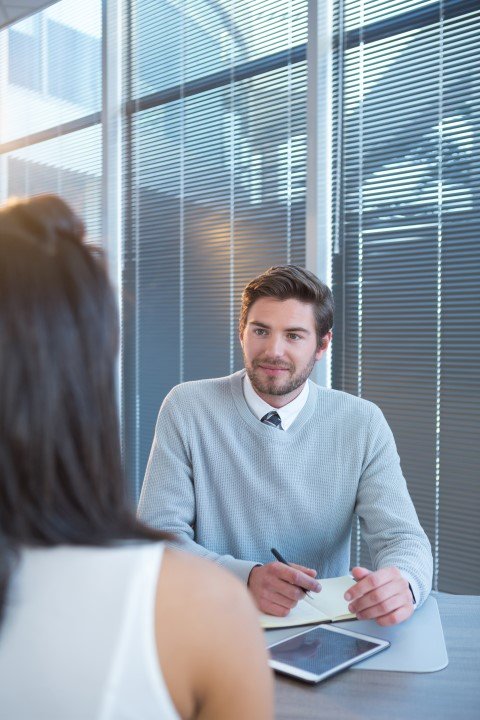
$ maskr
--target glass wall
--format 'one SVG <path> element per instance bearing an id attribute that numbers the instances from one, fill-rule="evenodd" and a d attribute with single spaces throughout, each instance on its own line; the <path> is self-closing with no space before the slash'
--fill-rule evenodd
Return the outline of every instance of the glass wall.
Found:
<path id="1" fill-rule="evenodd" d="M 241 289 L 245 282 L 274 263 L 305 261 L 306 127 L 306 58 L 307 0 L 252 1 L 208 0 L 86 0 L 82 3 L 62 0 L 0 32 L 0 198 L 54 191 L 70 202 L 86 221 L 90 240 L 109 242 L 120 256 L 122 339 L 120 391 L 124 457 L 134 501 L 139 494 L 158 410 L 164 397 L 175 384 L 184 380 L 228 374 L 242 365 L 236 327 Z M 110 171 L 109 160 L 113 153 L 122 168 L 122 207 L 105 207 L 117 180 Z M 121 123 L 121 148 L 110 147 L 114 112 Z M 123 91 L 115 109 L 115 76 L 120 76 Z M 124 66 L 113 66 L 118 60 L 111 48 L 121 45 Z M 112 238 L 111 218 L 123 232 Z M 110 22 L 117 12 L 122 23 Z M 121 23 L 124 33 L 114 37 Z"/>
<path id="2" fill-rule="evenodd" d="M 407 482 L 421 520 L 431 539 L 435 558 L 435 585 L 441 590 L 468 593 L 480 592 L 480 536 L 479 449 L 480 425 L 478 368 L 476 358 L 480 349 L 478 282 L 480 274 L 480 61 L 480 15 L 478 2 L 391 2 L 347 0 L 336 4 L 335 117 L 337 143 L 334 154 L 335 205 L 334 287 L 337 309 L 333 358 L 333 386 L 370 399 L 382 408 L 394 432 Z M 358 562 L 369 563 L 365 548 L 356 535 L 353 550 Z"/>
<path id="3" fill-rule="evenodd" d="M 123 326 L 124 348 L 123 381 L 125 461 L 139 493 L 159 406 L 171 387 L 182 381 L 226 375 L 243 366 L 236 329 L 241 291 L 246 281 L 273 264 L 305 261 L 306 128 L 306 53 L 307 1 L 252 2 L 190 0 L 186 2 L 132 2 L 130 8 L 126 76 L 127 98 L 125 198 L 127 235 L 125 240 Z"/>

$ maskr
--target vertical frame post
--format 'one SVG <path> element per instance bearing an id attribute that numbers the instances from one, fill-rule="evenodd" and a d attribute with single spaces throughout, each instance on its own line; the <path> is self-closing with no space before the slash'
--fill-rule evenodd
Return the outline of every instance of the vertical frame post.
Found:
<path id="1" fill-rule="evenodd" d="M 308 9 L 307 83 L 307 184 L 306 217 L 306 267 L 313 272 L 330 287 L 332 282 L 331 261 L 332 220 L 331 203 L 332 105 L 332 0 L 309 0 Z M 311 378 L 319 384 L 331 387 L 331 353 L 330 349 L 316 366 Z"/>

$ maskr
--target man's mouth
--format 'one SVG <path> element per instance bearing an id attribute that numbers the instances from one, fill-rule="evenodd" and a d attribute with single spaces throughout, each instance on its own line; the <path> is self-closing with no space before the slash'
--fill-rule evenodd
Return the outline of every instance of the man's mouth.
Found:
<path id="1" fill-rule="evenodd" d="M 280 375 L 285 372 L 289 372 L 289 368 L 273 365 L 261 364 L 257 365 L 268 374 L 274 376 Z"/>

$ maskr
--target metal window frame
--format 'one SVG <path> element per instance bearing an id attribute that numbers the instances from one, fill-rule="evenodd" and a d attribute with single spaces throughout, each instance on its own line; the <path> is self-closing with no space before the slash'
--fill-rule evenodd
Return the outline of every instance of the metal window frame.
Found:
<path id="1" fill-rule="evenodd" d="M 331 232 L 332 222 L 331 200 L 332 134 L 332 0 L 326 0 L 320 3 L 316 0 L 309 0 L 308 13 L 307 92 L 307 175 L 306 220 L 306 267 L 313 272 L 330 287 L 332 278 L 331 256 L 332 238 Z M 316 365 L 312 374 L 312 379 L 322 386 L 331 387 L 331 347 Z"/>

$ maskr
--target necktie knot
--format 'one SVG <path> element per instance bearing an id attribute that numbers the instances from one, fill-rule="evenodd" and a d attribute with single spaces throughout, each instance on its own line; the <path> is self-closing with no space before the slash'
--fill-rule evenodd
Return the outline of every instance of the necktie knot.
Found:
<path id="1" fill-rule="evenodd" d="M 261 422 L 267 425 L 280 429 L 282 429 L 281 423 L 281 419 L 279 415 L 276 411 L 270 411 L 261 418 Z"/>

